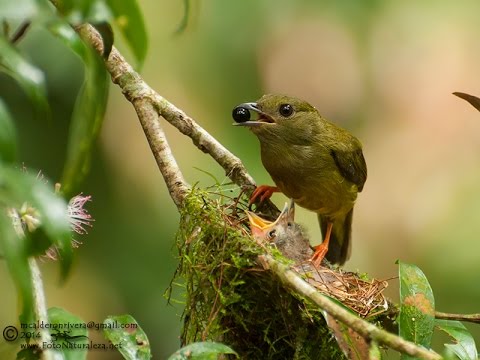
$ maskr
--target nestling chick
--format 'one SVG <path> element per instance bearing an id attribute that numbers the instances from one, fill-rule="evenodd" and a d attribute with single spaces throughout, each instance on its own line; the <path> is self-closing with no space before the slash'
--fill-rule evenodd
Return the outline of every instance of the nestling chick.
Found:
<path id="1" fill-rule="evenodd" d="M 261 243 L 269 243 L 275 245 L 280 252 L 286 257 L 292 260 L 297 264 L 306 261 L 311 258 L 313 251 L 310 246 L 309 239 L 302 226 L 294 222 L 295 203 L 291 200 L 290 205 L 286 203 L 278 218 L 273 222 L 263 219 L 254 213 L 249 211 L 247 213 L 250 223 L 252 234 L 257 241 Z"/>

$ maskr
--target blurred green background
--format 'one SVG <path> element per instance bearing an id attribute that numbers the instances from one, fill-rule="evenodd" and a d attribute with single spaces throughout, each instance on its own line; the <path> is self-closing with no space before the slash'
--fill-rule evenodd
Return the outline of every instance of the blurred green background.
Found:
<path id="1" fill-rule="evenodd" d="M 438 310 L 450 312 L 480 312 L 480 287 L 478 281 L 480 255 L 480 113 L 450 93 L 457 90 L 480 96 L 480 4 L 476 1 L 323 1 L 254 1 L 192 0 L 188 26 L 182 34 L 173 35 L 183 16 L 183 1 L 139 0 L 150 38 L 149 53 L 141 76 L 162 95 L 189 114 L 242 160 L 258 183 L 272 183 L 261 164 L 257 139 L 246 130 L 232 127 L 231 109 L 240 102 L 253 101 L 265 93 L 285 93 L 309 100 L 327 118 L 350 130 L 363 142 L 369 177 L 355 208 L 352 257 L 345 268 L 368 273 L 383 280 L 397 276 L 396 259 L 417 264 L 431 281 Z M 165 358 L 179 347 L 181 304 L 168 304 L 163 296 L 177 264 L 174 239 L 179 217 L 152 156 L 135 113 L 118 88 L 112 85 L 106 120 L 82 191 L 94 198 L 87 206 L 95 220 L 94 227 L 80 239 L 84 244 L 78 249 L 74 271 L 67 285 L 59 288 L 56 264 L 44 263 L 48 305 L 61 306 L 88 321 L 102 322 L 106 315 L 128 313 L 134 316 L 149 336 L 155 360 Z M 82 78 L 82 63 L 47 32 L 33 29 L 18 45 L 46 73 L 53 116 L 50 124 L 35 117 L 28 99 L 11 79 L 0 77 L 0 94 L 16 118 L 22 161 L 31 172 L 40 169 L 53 183 L 59 179 L 64 159 L 70 115 Z M 227 181 L 221 168 L 164 121 L 167 136 L 185 176 L 191 184 L 212 185 L 212 179 L 196 168 L 212 173 L 221 181 Z M 16 292 L 4 264 L 0 261 L 1 323 L 16 323 Z M 315 215 L 299 210 L 296 219 L 307 226 L 315 243 L 321 239 Z M 89 359 L 118 359 L 120 354 L 91 352 Z M 397 298 L 398 280 L 390 280 L 389 296 Z M 280 207 L 286 200 L 281 194 L 272 197 Z M 119 36 L 116 45 L 131 59 Z M 478 328 L 469 326 L 478 342 L 480 335 Z"/>

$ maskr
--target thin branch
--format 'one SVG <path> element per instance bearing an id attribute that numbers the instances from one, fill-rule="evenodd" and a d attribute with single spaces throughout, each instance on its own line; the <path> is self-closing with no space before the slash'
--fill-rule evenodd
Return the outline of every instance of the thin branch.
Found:
<path id="1" fill-rule="evenodd" d="M 440 319 L 449 320 L 453 320 L 469 322 L 480 324 L 480 313 L 472 314 L 457 314 L 441 312 L 436 311 L 435 314 L 435 318 Z"/>
<path id="2" fill-rule="evenodd" d="M 46 299 L 43 287 L 43 283 L 40 270 L 36 259 L 32 256 L 27 259 L 32 276 L 31 280 L 32 280 L 36 318 L 39 323 L 49 323 L 47 309 Z M 52 341 L 50 333 L 48 329 L 39 329 L 40 333 L 39 348 L 43 349 L 44 348 L 43 344 L 51 344 Z M 60 360 L 64 357 L 56 351 L 44 350 L 42 352 L 42 359 L 47 360 Z"/>
<path id="3" fill-rule="evenodd" d="M 234 155 L 229 151 L 204 129 L 189 116 L 163 97 L 154 91 L 126 61 L 114 46 L 108 58 L 105 62 L 106 67 L 110 74 L 114 83 L 120 86 L 125 97 L 132 103 L 137 99 L 148 98 L 156 108 L 159 114 L 186 136 L 190 137 L 195 145 L 202 151 L 210 154 L 215 161 L 225 170 L 227 176 L 235 183 L 240 186 L 246 186 L 255 187 L 255 183 L 252 177 L 248 173 L 239 158 Z M 77 30 L 80 34 L 82 38 L 93 46 L 99 54 L 103 54 L 103 45 L 102 38 L 92 26 L 88 25 L 82 25 Z"/>
<path id="4" fill-rule="evenodd" d="M 186 182 L 181 171 L 176 162 L 159 121 L 157 108 L 152 100 L 155 95 L 152 89 L 148 86 L 125 60 L 114 47 L 110 54 L 109 59 L 105 61 L 107 70 L 110 72 L 113 82 L 121 86 L 125 97 L 131 102 L 135 109 L 144 131 L 151 149 L 174 203 L 180 208 L 185 197 L 190 188 Z M 103 53 L 103 42 L 101 37 L 97 31 L 90 25 L 85 24 L 80 26 L 76 29 L 82 38 L 89 43 L 102 55 Z"/>
<path id="5" fill-rule="evenodd" d="M 40 270 L 36 260 L 34 257 L 28 257 L 28 266 L 30 270 L 33 294 L 34 309 L 35 319 L 40 323 L 49 323 L 48 318 L 46 299 Z M 42 360 L 59 360 L 63 359 L 61 354 L 44 347 L 43 344 L 51 344 L 51 336 L 48 328 L 44 327 L 38 329 L 40 336 L 37 340 L 38 349 L 42 349 L 41 356 Z M 9 215 L 12 221 L 13 226 L 18 237 L 23 238 L 25 235 L 18 212 L 14 209 L 9 209 Z"/>
<path id="6" fill-rule="evenodd" d="M 134 106 L 141 123 L 151 149 L 168 188 L 170 195 L 178 208 L 180 208 L 186 195 L 190 188 L 187 184 L 172 153 L 164 132 L 160 125 L 157 112 L 151 103 L 146 98 L 141 98 L 133 101 Z"/>
<path id="7" fill-rule="evenodd" d="M 271 270 L 285 283 L 295 290 L 299 294 L 304 296 L 312 301 L 334 318 L 340 321 L 368 340 L 372 340 L 405 354 L 422 359 L 429 360 L 439 360 L 443 358 L 440 355 L 434 352 L 421 347 L 398 336 L 383 330 L 372 324 L 354 315 L 325 296 L 320 293 L 313 287 L 306 282 L 296 273 L 277 261 L 271 255 L 263 255 L 261 261 L 262 263 L 266 263 Z"/>

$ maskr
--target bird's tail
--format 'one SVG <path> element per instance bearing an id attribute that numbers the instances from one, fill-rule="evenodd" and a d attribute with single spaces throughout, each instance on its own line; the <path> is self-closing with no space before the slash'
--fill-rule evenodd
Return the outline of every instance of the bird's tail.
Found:
<path id="1" fill-rule="evenodd" d="M 333 226 L 329 244 L 329 248 L 325 257 L 330 263 L 342 265 L 347 261 L 350 256 L 351 244 L 351 232 L 353 212 L 353 207 L 346 215 L 345 217 L 335 219 Z M 325 217 L 318 215 L 322 236 L 325 236 L 329 220 Z"/>

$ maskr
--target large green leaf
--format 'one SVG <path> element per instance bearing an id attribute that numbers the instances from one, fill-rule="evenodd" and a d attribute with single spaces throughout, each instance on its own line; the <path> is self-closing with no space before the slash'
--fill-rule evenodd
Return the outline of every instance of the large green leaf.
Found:
<path id="1" fill-rule="evenodd" d="M 50 326 L 50 331 L 53 344 L 62 346 L 58 349 L 62 354 L 64 360 L 83 360 L 87 358 L 87 348 L 83 348 L 89 341 L 87 328 L 84 326 L 84 322 L 80 318 L 61 308 L 54 307 L 47 310 Z M 69 325 L 69 329 L 65 329 L 65 325 Z"/>
<path id="2" fill-rule="evenodd" d="M 50 21 L 47 25 L 50 32 L 54 35 L 60 40 L 84 61 L 88 58 L 88 48 L 78 35 L 69 24 L 58 19 L 55 21 Z"/>
<path id="3" fill-rule="evenodd" d="M 28 254 L 25 243 L 25 239 L 20 237 L 15 231 L 13 225 L 12 218 L 6 216 L 5 208 L 0 208 L 0 250 L 5 260 L 11 275 L 16 285 L 18 294 L 21 301 L 21 308 L 20 321 L 24 323 L 32 323 L 34 319 L 33 314 L 33 291 L 31 279 L 31 272 L 28 263 Z M 0 178 L 0 186 L 3 184 Z"/>
<path id="4" fill-rule="evenodd" d="M 142 13 L 138 5 L 136 0 L 124 0 L 120 1 L 116 0 L 106 0 L 106 2 L 113 14 L 116 24 L 125 38 L 137 61 L 138 66 L 141 67 L 146 57 L 148 45 L 148 39 Z"/>
<path id="5" fill-rule="evenodd" d="M 17 141 L 16 130 L 14 124 L 12 120 L 9 112 L 1 98 L 0 101 L 0 161 L 9 162 L 15 161 L 17 153 Z"/>
<path id="6" fill-rule="evenodd" d="M 411 341 L 426 348 L 430 348 L 435 323 L 434 312 L 434 298 L 432 290 L 427 279 L 422 271 L 414 265 L 404 263 L 399 261 L 400 297 L 401 306 L 398 320 L 399 324 L 399 332 L 400 336 L 407 340 Z M 402 359 L 413 359 L 407 355 L 402 355 Z"/>
<path id="7" fill-rule="evenodd" d="M 232 354 L 238 357 L 238 354 L 232 349 L 226 345 L 220 343 L 212 342 L 197 342 L 188 345 L 180 349 L 170 356 L 167 360 L 216 360 L 220 354 Z"/>
<path id="8" fill-rule="evenodd" d="M 461 322 L 457 321 L 445 320 L 441 320 L 437 319 L 435 322 L 436 327 L 445 332 L 453 338 L 455 344 L 445 344 L 446 348 L 453 352 L 461 360 L 478 360 L 478 355 L 474 339 L 465 326 Z"/>
<path id="9" fill-rule="evenodd" d="M 48 185 L 30 174 L 20 170 L 0 165 L 0 198 L 6 206 L 11 207 L 20 208 L 25 202 L 36 209 L 40 215 L 42 229 L 50 240 L 51 243 L 57 247 L 61 266 L 61 274 L 63 279 L 67 276 L 72 262 L 72 257 L 73 253 L 71 241 L 71 231 L 67 211 L 67 204 L 61 197 L 54 193 L 53 186 Z M 25 256 L 32 255 L 35 251 L 37 247 L 32 246 L 23 250 Z"/>
<path id="10" fill-rule="evenodd" d="M 152 358 L 151 354 L 149 341 L 145 333 L 132 316 L 128 315 L 120 315 L 118 316 L 109 316 L 104 322 L 104 335 L 110 342 L 116 346 L 125 359 L 130 360 L 146 360 Z"/>
<path id="11" fill-rule="evenodd" d="M 69 26 L 63 23 L 57 22 L 50 25 L 49 30 L 57 36 L 78 55 L 85 62 L 85 80 L 76 101 L 71 122 L 67 152 L 67 156 L 61 181 L 64 194 L 69 197 L 73 195 L 88 172 L 92 152 L 103 122 L 108 97 L 109 83 L 109 77 L 102 60 L 93 49 L 85 45 Z"/>
<path id="12" fill-rule="evenodd" d="M 36 106 L 39 113 L 42 114 L 48 114 L 48 103 L 46 97 L 46 86 L 43 72 L 31 64 L 4 38 L 0 36 L 0 70 L 8 74 L 15 79 Z"/>

